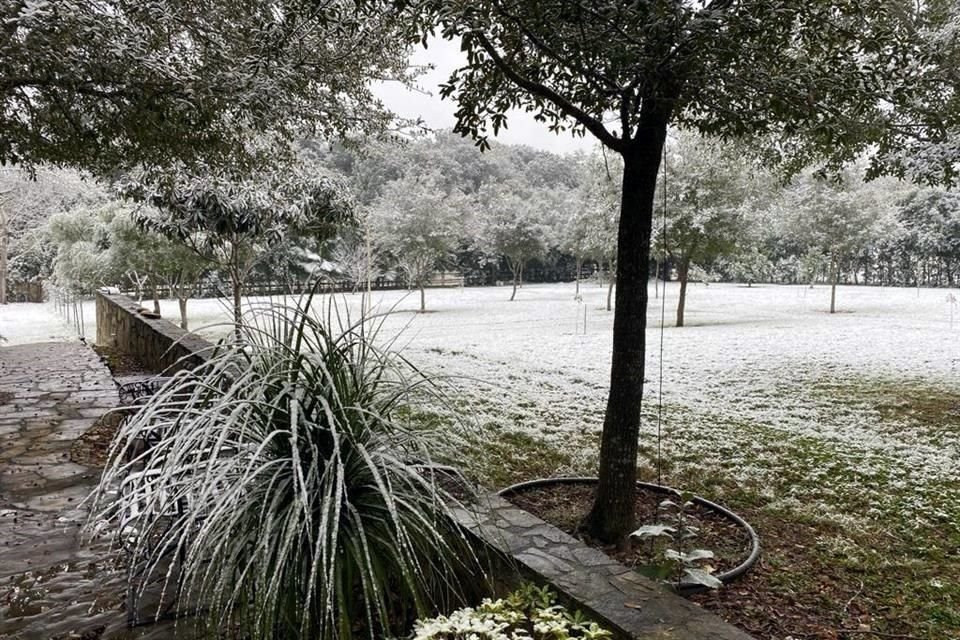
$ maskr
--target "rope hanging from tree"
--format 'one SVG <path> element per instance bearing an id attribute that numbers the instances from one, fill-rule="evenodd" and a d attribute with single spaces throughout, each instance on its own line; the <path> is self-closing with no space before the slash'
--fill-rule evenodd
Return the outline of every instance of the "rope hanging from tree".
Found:
<path id="1" fill-rule="evenodd" d="M 661 298 L 661 309 L 659 345 L 659 367 L 657 421 L 657 484 L 662 486 L 662 457 L 661 453 L 662 437 L 663 389 L 663 376 L 664 334 L 666 293 L 665 286 Z M 666 140 L 664 140 L 661 165 L 663 177 L 662 186 L 662 207 L 661 211 L 662 229 L 661 245 L 665 248 L 666 242 L 667 224 L 666 220 L 667 212 L 667 163 Z M 659 273 L 655 273 L 655 278 L 659 278 Z"/>

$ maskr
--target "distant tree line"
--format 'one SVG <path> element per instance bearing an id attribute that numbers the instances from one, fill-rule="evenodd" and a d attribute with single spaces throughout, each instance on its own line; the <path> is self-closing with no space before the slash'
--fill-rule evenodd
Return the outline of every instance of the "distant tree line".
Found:
<path id="1" fill-rule="evenodd" d="M 186 325 L 185 300 L 204 288 L 236 297 L 241 283 L 301 282 L 319 267 L 348 289 L 399 283 L 423 291 L 438 270 L 459 272 L 467 285 L 511 284 L 511 299 L 524 282 L 572 281 L 599 273 L 607 287 L 613 286 L 620 191 L 618 157 L 596 153 L 563 156 L 522 146 L 496 145 L 482 154 L 465 138 L 444 132 L 410 141 L 373 143 L 358 149 L 308 141 L 301 143 L 297 185 L 267 173 L 226 190 L 236 202 L 256 202 L 256 209 L 226 203 L 224 187 L 197 178 L 144 191 L 140 184 L 124 193 L 136 202 L 121 203 L 116 193 L 72 171 L 42 170 L 30 180 L 10 169 L 0 175 L 9 283 L 52 281 L 81 294 L 109 284 L 149 297 L 158 289 L 181 300 Z M 744 150 L 677 131 L 668 139 L 666 165 L 659 186 L 650 273 L 682 283 L 676 323 L 682 325 L 687 281 L 706 280 L 794 284 L 814 282 L 901 286 L 956 286 L 960 277 L 960 194 L 940 189 L 914 187 L 887 177 L 864 184 L 852 170 L 827 176 L 803 173 L 784 186 Z M 321 189 L 329 203 L 302 203 L 304 211 L 291 209 L 273 196 L 281 186 L 292 203 L 312 189 Z M 229 222 L 244 220 L 241 236 L 227 239 Z M 204 213 L 194 207 L 214 197 L 218 209 Z"/>

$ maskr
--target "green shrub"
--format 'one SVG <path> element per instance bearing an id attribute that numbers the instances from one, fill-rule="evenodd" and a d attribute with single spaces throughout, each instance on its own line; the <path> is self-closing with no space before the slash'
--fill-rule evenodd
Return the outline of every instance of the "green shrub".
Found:
<path id="1" fill-rule="evenodd" d="M 429 434 L 407 430 L 394 416 L 408 405 L 415 392 L 435 393 L 433 383 L 400 358 L 375 346 L 373 322 L 352 322 L 331 302 L 322 320 L 310 312 L 310 297 L 295 307 L 268 306 L 256 310 L 243 327 L 242 341 L 219 344 L 207 363 L 190 372 L 180 372 L 121 429 L 94 500 L 101 523 L 116 525 L 138 500 L 147 505 L 127 527 L 134 561 L 147 563 L 153 573 L 162 572 L 166 558 L 183 552 L 182 577 L 169 569 L 164 577 L 167 589 L 179 583 L 181 600 L 203 604 L 211 629 L 237 628 L 251 638 L 346 638 L 357 635 L 383 636 L 408 627 L 413 618 L 461 603 L 463 585 L 484 585 L 476 558 L 448 514 L 453 499 L 420 464 L 430 461 L 423 440 Z M 116 498 L 111 492 L 130 472 L 146 471 L 133 491 Z M 139 454 L 138 441 L 151 430 L 162 435 L 148 455 Z M 160 517 L 175 502 L 188 505 L 183 513 Z"/>

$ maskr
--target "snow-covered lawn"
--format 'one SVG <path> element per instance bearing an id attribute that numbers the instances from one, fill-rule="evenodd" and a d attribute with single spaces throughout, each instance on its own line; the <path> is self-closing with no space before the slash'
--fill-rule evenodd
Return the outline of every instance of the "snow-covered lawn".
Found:
<path id="1" fill-rule="evenodd" d="M 784 507 L 843 519 L 850 503 L 867 504 L 879 513 L 897 511 L 918 523 L 946 517 L 945 506 L 960 505 L 960 416 L 947 425 L 916 419 L 910 400 L 927 394 L 960 402 L 960 309 L 952 322 L 948 290 L 839 287 L 837 315 L 828 314 L 829 287 L 715 284 L 690 286 L 686 328 L 673 327 L 678 287 L 670 283 L 666 293 L 666 326 L 663 331 L 663 454 L 673 474 L 688 468 L 714 468 L 735 480 L 749 482 Z M 484 437 L 531 444 L 531 466 L 541 473 L 589 472 L 594 466 L 608 382 L 613 314 L 605 310 L 606 288 L 588 282 L 581 287 L 582 302 L 574 299 L 574 284 L 525 285 L 511 303 L 509 288 L 430 289 L 427 294 L 428 313 L 417 314 L 418 295 L 404 292 L 373 292 L 376 309 L 388 312 L 381 335 L 397 335 L 405 355 L 421 368 L 454 377 L 461 394 L 456 406 L 470 429 L 484 429 Z M 53 314 L 49 305 L 10 305 L 0 310 L 0 332 L 12 343 L 55 338 L 74 339 L 71 328 Z M 651 291 L 642 450 L 655 466 L 661 302 Z M 189 306 L 192 327 L 229 322 L 229 311 L 222 300 L 193 300 Z M 163 316 L 175 320 L 178 312 L 175 301 L 162 301 Z M 199 330 L 212 339 L 230 330 L 224 325 Z M 342 299 L 356 311 L 362 296 L 349 294 Z M 93 303 L 85 309 L 88 333 L 92 333 Z M 437 408 L 438 419 L 445 420 L 450 409 Z"/>
<path id="2" fill-rule="evenodd" d="M 960 505 L 955 479 L 960 476 L 960 417 L 951 424 L 931 425 L 910 416 L 915 395 L 960 393 L 960 309 L 952 322 L 948 290 L 839 287 L 837 314 L 829 315 L 829 287 L 713 285 L 690 285 L 686 328 L 673 327 L 678 287 L 667 285 L 663 353 L 663 452 L 675 473 L 686 467 L 714 468 L 757 487 L 782 506 L 843 519 L 851 503 L 868 504 L 879 513 L 897 511 L 919 523 L 943 518 L 945 505 Z M 593 469 L 609 377 L 612 313 L 605 311 L 605 288 L 592 283 L 582 286 L 582 302 L 575 300 L 573 284 L 524 286 L 512 303 L 507 288 L 436 289 L 427 292 L 428 313 L 417 314 L 418 295 L 401 292 L 373 292 L 376 308 L 392 312 L 384 324 L 383 335 L 397 335 L 405 355 L 424 369 L 456 377 L 462 400 L 457 406 L 469 427 L 486 428 L 483 436 L 537 444 L 529 451 L 538 472 L 586 472 Z M 652 455 L 656 448 L 661 300 L 651 292 L 643 438 L 644 452 Z M 228 312 L 220 300 L 191 301 L 193 326 L 228 321 Z M 174 302 L 163 304 L 164 316 L 177 317 Z M 343 299 L 356 311 L 362 297 L 347 295 Z M 223 326 L 205 331 L 211 338 L 228 331 Z"/>
<path id="3" fill-rule="evenodd" d="M 0 334 L 3 338 L 0 342 L 0 347 L 39 342 L 54 342 L 77 341 L 78 333 L 72 317 L 68 320 L 53 302 L 39 303 L 12 303 L 0 306 Z M 93 301 L 83 302 L 83 324 L 92 340 L 95 333 L 95 307 Z"/>

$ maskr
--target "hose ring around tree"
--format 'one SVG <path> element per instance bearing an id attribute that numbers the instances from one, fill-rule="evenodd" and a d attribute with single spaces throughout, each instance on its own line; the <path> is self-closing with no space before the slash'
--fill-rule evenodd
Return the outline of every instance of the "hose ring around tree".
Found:
<path id="1" fill-rule="evenodd" d="M 715 575 L 725 586 L 745 575 L 759 560 L 761 549 L 759 537 L 751 525 L 736 513 L 718 504 L 698 496 L 694 496 L 691 501 L 715 513 L 739 526 L 748 536 L 750 543 L 750 551 L 745 560 L 732 569 Z M 558 484 L 596 484 L 599 478 L 586 476 L 545 478 L 518 483 L 507 487 L 497 492 L 498 496 L 508 499 L 512 496 L 534 488 Z M 651 492 L 681 498 L 682 492 L 672 487 L 637 481 L 638 487 Z M 704 585 L 688 582 L 682 582 L 674 589 L 683 594 L 700 593 L 709 590 Z"/>

